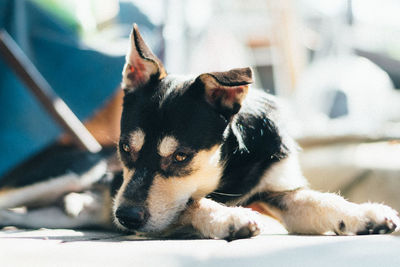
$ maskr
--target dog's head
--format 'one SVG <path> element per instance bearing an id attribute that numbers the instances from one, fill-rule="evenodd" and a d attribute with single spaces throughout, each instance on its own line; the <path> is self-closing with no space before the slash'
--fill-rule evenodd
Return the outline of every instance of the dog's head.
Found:
<path id="1" fill-rule="evenodd" d="M 121 125 L 121 134 L 119 144 L 119 154 L 124 167 L 124 179 L 115 199 L 114 214 L 116 224 L 122 228 L 146 232 L 161 231 L 168 227 L 179 215 L 191 200 L 200 198 L 215 190 L 218 185 L 222 170 L 219 160 L 219 148 L 223 140 L 223 134 L 233 115 L 238 112 L 252 80 L 251 68 L 236 69 L 225 72 L 206 73 L 194 78 L 186 78 L 168 75 L 160 61 L 145 44 L 135 25 L 131 34 L 131 44 L 123 71 L 123 85 L 125 92 Z"/>

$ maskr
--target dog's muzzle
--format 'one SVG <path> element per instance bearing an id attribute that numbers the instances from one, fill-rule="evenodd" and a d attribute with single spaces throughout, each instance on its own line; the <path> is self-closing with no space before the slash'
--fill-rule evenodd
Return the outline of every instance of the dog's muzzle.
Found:
<path id="1" fill-rule="evenodd" d="M 130 206 L 131 207 L 122 207 L 118 208 L 115 214 L 116 217 L 120 224 L 125 227 L 131 230 L 135 230 L 139 229 L 143 226 L 144 226 L 149 216 L 147 210 L 143 207 L 138 206 L 134 207 Z"/>

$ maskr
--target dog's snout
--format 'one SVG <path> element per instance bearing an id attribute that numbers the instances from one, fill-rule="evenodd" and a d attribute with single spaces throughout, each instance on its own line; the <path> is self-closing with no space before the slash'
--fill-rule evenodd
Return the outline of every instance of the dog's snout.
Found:
<path id="1" fill-rule="evenodd" d="M 148 213 L 144 207 L 119 207 L 115 215 L 118 220 L 120 224 L 129 229 L 133 230 L 138 229 L 144 225 L 148 217 Z"/>

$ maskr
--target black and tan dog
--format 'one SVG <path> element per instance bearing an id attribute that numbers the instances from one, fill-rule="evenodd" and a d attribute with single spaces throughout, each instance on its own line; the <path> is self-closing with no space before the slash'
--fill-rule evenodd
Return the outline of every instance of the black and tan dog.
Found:
<path id="1" fill-rule="evenodd" d="M 77 227 L 93 225 L 105 226 L 114 222 L 120 229 L 136 231 L 160 236 L 172 230 L 187 226 L 205 238 L 244 238 L 256 235 L 262 227 L 257 212 L 241 207 L 256 202 L 267 212 L 280 220 L 290 233 L 313 234 L 335 233 L 339 235 L 389 233 L 399 228 L 400 220 L 396 211 L 385 205 L 372 203 L 359 204 L 351 203 L 336 194 L 315 192 L 309 189 L 299 167 L 296 143 L 285 133 L 277 108 L 276 99 L 263 92 L 249 89 L 252 79 L 252 72 L 250 68 L 236 69 L 225 72 L 211 72 L 192 78 L 168 75 L 160 61 L 153 54 L 143 41 L 135 25 L 131 37 L 131 45 L 123 72 L 123 87 L 125 92 L 121 125 L 121 134 L 118 148 L 124 174 L 113 177 L 110 190 L 104 190 L 104 174 L 107 168 L 106 163 L 100 160 L 94 161 L 81 174 L 72 173 L 61 175 L 56 178 L 4 190 L 0 195 L 0 207 L 4 209 L 0 215 L 0 224 L 12 224 L 34 227 Z M 36 204 L 43 202 L 41 209 L 35 209 L 23 215 L 4 210 L 19 205 Z M 61 197 L 68 215 L 48 205 Z"/>

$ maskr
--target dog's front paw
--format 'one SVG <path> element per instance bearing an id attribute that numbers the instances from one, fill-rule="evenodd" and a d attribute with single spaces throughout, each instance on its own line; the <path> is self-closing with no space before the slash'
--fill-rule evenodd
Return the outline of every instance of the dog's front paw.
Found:
<path id="1" fill-rule="evenodd" d="M 259 226 L 258 226 L 257 222 L 253 222 L 249 221 L 246 225 L 236 230 L 234 225 L 231 225 L 229 231 L 229 235 L 226 237 L 224 238 L 228 241 L 230 241 L 238 239 L 249 238 L 258 235 L 260 232 Z"/>
<path id="2" fill-rule="evenodd" d="M 400 220 L 398 212 L 391 208 L 387 206 L 382 204 L 370 203 L 366 203 L 361 205 L 365 215 L 365 221 L 363 226 L 356 232 L 358 235 L 373 234 L 382 234 L 391 233 L 400 229 Z"/>
<path id="3" fill-rule="evenodd" d="M 249 238 L 255 236 L 259 234 L 261 225 L 259 215 L 258 213 L 246 208 L 237 207 L 235 208 L 230 208 L 222 212 L 216 212 L 213 217 L 214 217 L 211 222 L 210 237 L 215 238 L 224 239 L 230 241 L 238 239 Z"/>
<path id="4" fill-rule="evenodd" d="M 208 199 L 204 198 L 194 202 L 186 211 L 185 211 L 180 219 L 180 223 L 183 225 L 189 224 L 200 233 L 203 238 L 224 239 L 230 241 L 237 239 L 248 238 L 258 235 L 262 226 L 262 221 L 259 213 L 248 208 L 238 207 L 228 207 Z"/>
<path id="5" fill-rule="evenodd" d="M 359 216 L 353 217 L 347 224 L 344 220 L 339 223 L 339 234 L 355 234 L 359 235 L 378 234 L 385 234 L 400 230 L 400 220 L 398 212 L 391 208 L 387 206 L 382 204 L 372 203 L 359 204 L 360 210 Z"/>

